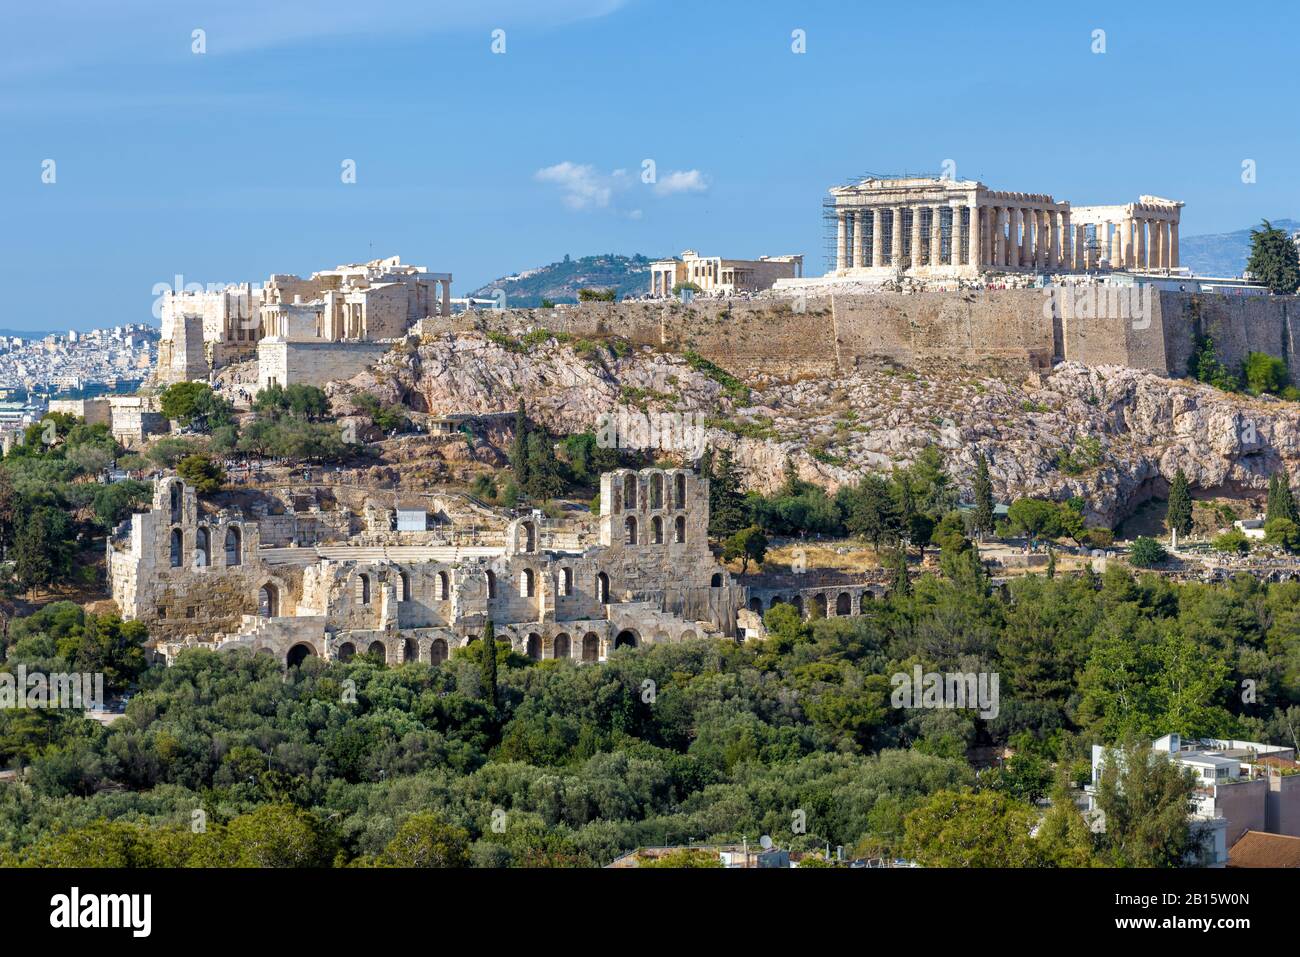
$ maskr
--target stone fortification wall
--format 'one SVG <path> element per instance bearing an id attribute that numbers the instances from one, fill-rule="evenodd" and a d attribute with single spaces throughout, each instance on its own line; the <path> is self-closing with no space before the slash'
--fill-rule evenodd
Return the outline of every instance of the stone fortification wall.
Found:
<path id="1" fill-rule="evenodd" d="M 1121 299 L 1101 293 L 1100 306 L 1089 311 L 1055 306 L 1044 289 L 988 289 L 911 293 L 880 293 L 792 298 L 697 300 L 688 306 L 678 302 L 586 303 L 554 309 L 484 310 L 425 320 L 424 332 L 481 330 L 517 334 L 539 327 L 579 336 L 620 335 L 635 344 L 681 350 L 692 349 L 739 375 L 771 374 L 786 377 L 835 374 L 868 363 L 890 362 L 905 366 L 956 363 L 1005 372 L 1048 369 L 1053 361 L 1071 360 L 1090 365 L 1120 365 L 1178 377 L 1185 375 L 1197 335 L 1213 335 L 1221 360 L 1234 368 L 1251 351 L 1263 351 L 1291 362 L 1300 347 L 1300 297 L 1246 296 L 1149 291 L 1145 296 Z"/>

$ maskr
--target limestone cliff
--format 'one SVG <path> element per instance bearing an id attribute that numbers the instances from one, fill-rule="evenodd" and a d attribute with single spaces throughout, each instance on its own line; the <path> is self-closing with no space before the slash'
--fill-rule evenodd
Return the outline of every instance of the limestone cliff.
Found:
<path id="1" fill-rule="evenodd" d="M 594 430 L 598 415 L 626 408 L 655 412 L 703 412 L 709 417 L 708 442 L 735 450 L 752 487 L 769 490 L 778 484 L 785 459 L 792 455 L 804 477 L 833 488 L 862 473 L 906 464 L 927 443 L 942 447 L 954 475 L 970 476 L 977 451 L 987 455 L 998 496 L 1083 497 L 1094 520 L 1113 525 L 1149 496 L 1164 494 L 1168 480 L 1181 465 L 1195 487 L 1233 496 L 1264 491 L 1269 474 L 1280 466 L 1300 478 L 1300 424 L 1295 403 L 1226 394 L 1210 387 L 1131 369 L 1060 364 L 1051 373 L 1022 380 L 992 377 L 955 368 L 942 375 L 886 368 L 787 382 L 753 382 L 746 393 L 710 367 L 694 368 L 681 356 L 647 348 L 611 350 L 607 344 L 552 340 L 531 343 L 473 333 L 427 337 L 416 347 L 394 351 L 361 376 L 329 387 L 337 410 L 350 411 L 350 396 L 358 390 L 429 413 L 512 411 L 522 397 L 532 418 L 557 434 Z"/>

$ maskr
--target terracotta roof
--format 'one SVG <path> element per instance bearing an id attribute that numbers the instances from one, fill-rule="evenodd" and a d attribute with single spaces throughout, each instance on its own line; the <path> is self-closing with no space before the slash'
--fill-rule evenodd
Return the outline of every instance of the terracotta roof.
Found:
<path id="1" fill-rule="evenodd" d="M 1248 868 L 1300 868 L 1300 837 L 1295 837 L 1255 831 L 1248 831 L 1230 848 L 1228 866 Z"/>

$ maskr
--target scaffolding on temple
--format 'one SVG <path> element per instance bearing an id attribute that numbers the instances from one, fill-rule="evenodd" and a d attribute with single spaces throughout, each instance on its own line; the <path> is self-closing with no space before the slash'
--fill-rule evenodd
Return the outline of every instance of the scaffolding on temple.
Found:
<path id="1" fill-rule="evenodd" d="M 829 192 L 822 202 L 824 272 L 829 273 L 839 268 L 839 212 L 833 193 Z M 907 179 L 943 179 L 931 173 L 907 172 L 895 173 L 866 173 L 835 185 L 831 189 L 854 186 L 868 179 L 884 180 Z M 932 214 L 928 211 L 921 211 L 921 244 L 922 262 L 929 263 L 932 257 L 931 246 L 933 233 Z M 941 214 L 939 235 L 940 253 L 943 262 L 950 262 L 953 217 Z M 905 212 L 902 225 L 902 261 L 905 266 L 912 261 L 913 214 Z M 892 253 L 892 234 L 894 226 L 891 220 L 882 223 L 882 260 L 885 265 L 894 265 Z M 857 241 L 855 222 L 851 216 L 846 223 L 845 249 L 850 262 Z M 866 238 L 863 247 L 866 254 L 870 256 L 873 223 L 864 223 Z M 970 254 L 968 248 L 960 248 L 955 261 L 962 262 L 961 256 Z M 955 215 L 966 216 L 965 212 L 954 209 Z"/>

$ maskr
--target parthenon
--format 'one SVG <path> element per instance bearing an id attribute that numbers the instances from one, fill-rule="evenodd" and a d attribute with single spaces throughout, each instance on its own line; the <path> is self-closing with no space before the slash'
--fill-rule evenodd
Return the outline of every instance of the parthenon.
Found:
<path id="1" fill-rule="evenodd" d="M 888 277 L 904 271 L 913 276 L 938 278 L 963 277 L 1006 271 L 1053 273 L 1093 270 L 1167 271 L 1178 268 L 1178 226 L 1182 202 L 1146 195 L 1127 205 L 1073 207 L 1046 194 L 990 190 L 980 182 L 939 178 L 869 179 L 832 189 L 828 208 L 835 216 L 836 246 L 834 277 Z"/>

